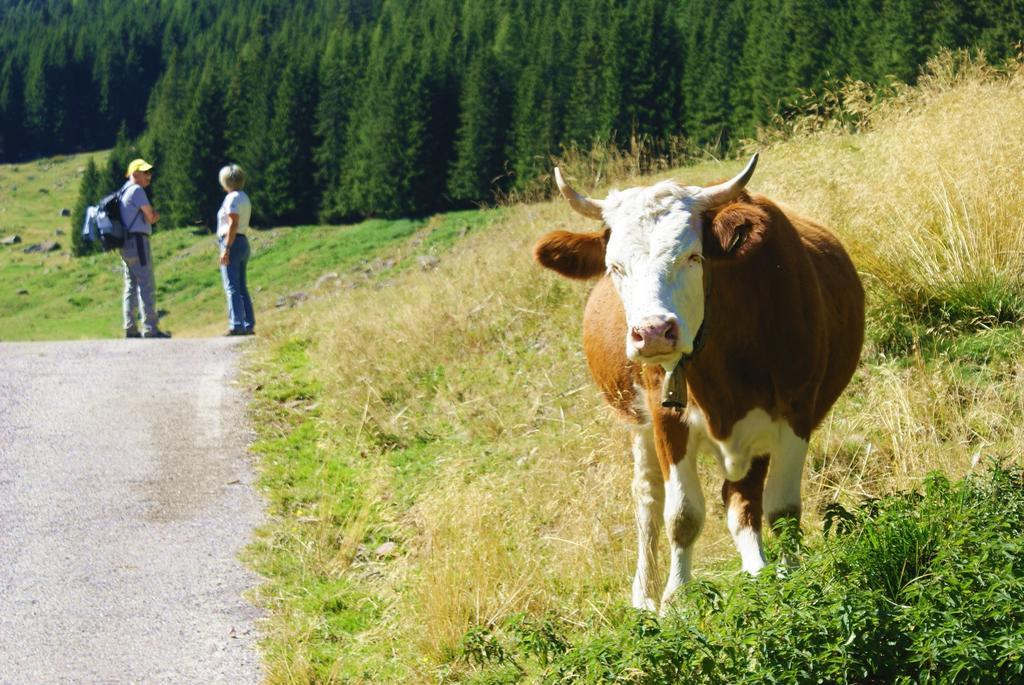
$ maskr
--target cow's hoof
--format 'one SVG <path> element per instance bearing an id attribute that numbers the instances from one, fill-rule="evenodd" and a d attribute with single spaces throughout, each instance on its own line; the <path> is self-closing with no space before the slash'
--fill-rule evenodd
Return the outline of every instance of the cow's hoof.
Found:
<path id="1" fill-rule="evenodd" d="M 634 597 L 632 604 L 635 609 L 644 610 L 654 613 L 658 612 L 658 604 L 653 597 L 639 597 L 641 598 Z"/>

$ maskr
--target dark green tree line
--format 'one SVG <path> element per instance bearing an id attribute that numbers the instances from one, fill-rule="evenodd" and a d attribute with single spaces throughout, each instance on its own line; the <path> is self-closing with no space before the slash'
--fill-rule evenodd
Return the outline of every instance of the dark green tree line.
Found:
<path id="1" fill-rule="evenodd" d="M 797 0 L 500 0 L 487 3 L 422 0 L 173 0 L 130 1 L 14 0 L 0 5 L 0 162 L 111 146 L 120 129 L 157 168 L 152 191 L 172 225 L 211 224 L 219 199 L 216 169 L 232 160 L 246 168 L 256 221 L 264 225 L 418 214 L 487 201 L 512 189 L 522 190 L 550 170 L 550 159 L 572 144 L 629 146 L 638 139 L 653 147 L 675 141 L 725 152 L 791 105 L 798 92 L 846 75 L 880 85 L 891 77 L 912 81 L 923 62 L 941 48 L 978 47 L 995 61 L 1012 55 L 1024 34 L 1024 5 L 1008 0 L 842 0 L 826 3 Z"/>

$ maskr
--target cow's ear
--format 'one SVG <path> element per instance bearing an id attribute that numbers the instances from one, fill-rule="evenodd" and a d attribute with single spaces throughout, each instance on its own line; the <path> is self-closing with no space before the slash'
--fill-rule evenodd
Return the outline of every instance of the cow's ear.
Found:
<path id="1" fill-rule="evenodd" d="M 743 194 L 738 200 L 705 214 L 704 257 L 715 259 L 743 259 L 754 253 L 762 243 L 769 223 L 769 218 L 764 209 L 750 202 L 749 197 Z"/>
<path id="2" fill-rule="evenodd" d="M 605 272 L 605 254 L 610 228 L 600 232 L 578 233 L 563 231 L 554 231 L 541 238 L 534 246 L 534 258 L 543 266 L 570 278 L 581 279 L 590 279 Z"/>

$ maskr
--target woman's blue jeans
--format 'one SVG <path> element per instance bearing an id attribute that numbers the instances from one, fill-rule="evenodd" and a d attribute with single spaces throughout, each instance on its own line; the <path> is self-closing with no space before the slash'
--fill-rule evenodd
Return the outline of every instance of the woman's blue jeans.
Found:
<path id="1" fill-rule="evenodd" d="M 246 275 L 247 263 L 250 256 L 250 248 L 246 236 L 239 234 L 235 238 L 229 250 L 229 265 L 220 267 L 223 284 L 226 295 L 229 324 L 233 331 L 253 331 L 255 324 L 253 305 L 247 288 Z M 225 245 L 226 238 L 222 237 L 217 240 L 222 250 Z"/>

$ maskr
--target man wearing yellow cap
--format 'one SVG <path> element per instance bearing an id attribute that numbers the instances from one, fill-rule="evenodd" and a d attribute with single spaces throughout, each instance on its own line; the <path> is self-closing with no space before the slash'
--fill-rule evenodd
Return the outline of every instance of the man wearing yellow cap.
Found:
<path id="1" fill-rule="evenodd" d="M 145 190 L 150 185 L 153 166 L 140 157 L 129 162 L 127 173 L 128 178 L 120 193 L 121 220 L 126 232 L 124 245 L 121 251 L 125 280 L 123 307 L 125 338 L 170 338 L 169 334 L 159 329 L 157 309 L 155 303 L 155 283 L 150 244 L 151 226 L 158 221 L 160 215 L 151 205 Z M 141 305 L 142 323 L 141 333 L 136 321 L 139 305 Z"/>

